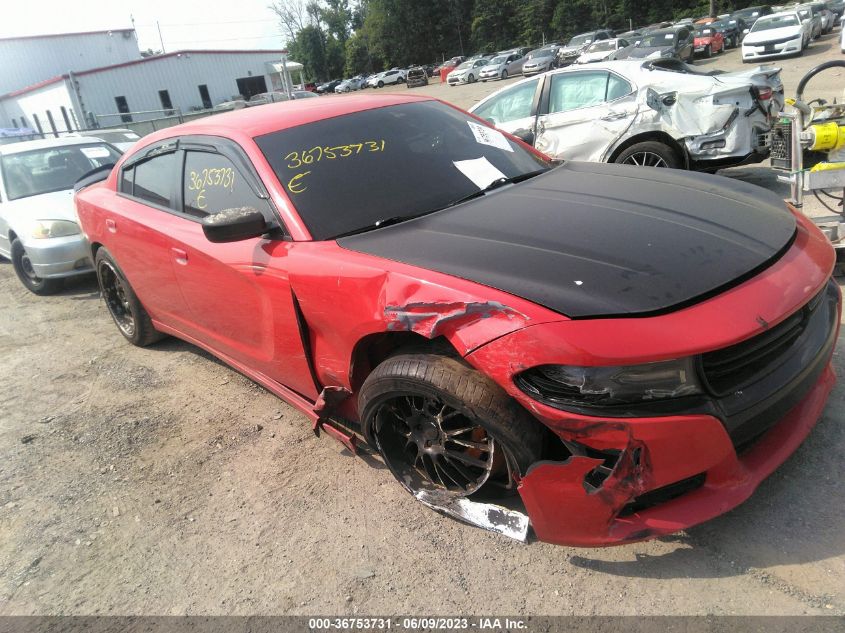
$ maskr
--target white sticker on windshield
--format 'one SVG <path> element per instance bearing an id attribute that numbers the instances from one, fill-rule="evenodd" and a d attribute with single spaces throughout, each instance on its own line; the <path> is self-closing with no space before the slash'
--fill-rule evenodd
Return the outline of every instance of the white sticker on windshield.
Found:
<path id="1" fill-rule="evenodd" d="M 671 40 L 674 38 L 674 34 L 672 33 L 668 33 L 664 35 L 664 38 L 667 40 Z"/>
<path id="2" fill-rule="evenodd" d="M 477 142 L 483 144 L 501 149 L 510 152 L 514 151 L 506 137 L 499 131 L 471 121 L 467 122 Z"/>
<path id="3" fill-rule="evenodd" d="M 480 189 L 484 189 L 494 182 L 506 176 L 498 169 L 485 157 L 482 157 L 477 159 L 458 161 L 453 162 L 457 169 L 475 184 Z"/>
<path id="4" fill-rule="evenodd" d="M 107 148 L 103 147 L 83 147 L 79 149 L 87 158 L 91 159 L 106 158 L 109 156 L 109 152 Z"/>

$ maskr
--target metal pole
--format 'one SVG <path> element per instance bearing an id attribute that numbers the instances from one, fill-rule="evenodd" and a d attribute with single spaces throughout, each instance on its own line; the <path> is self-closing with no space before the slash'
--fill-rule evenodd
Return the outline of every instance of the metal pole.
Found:
<path id="1" fill-rule="evenodd" d="M 792 181 L 790 184 L 792 201 L 794 205 L 799 208 L 803 208 L 803 152 L 800 140 L 801 133 L 803 130 L 803 116 L 800 109 L 795 108 L 794 115 L 792 119 L 791 134 L 790 140 L 792 157 L 791 161 Z"/>
<path id="2" fill-rule="evenodd" d="M 282 73 L 284 88 L 289 100 L 293 98 L 292 91 L 292 79 L 289 72 L 287 64 L 287 53 L 282 53 L 281 57 L 282 69 Z"/>
<path id="3" fill-rule="evenodd" d="M 166 52 L 164 46 L 163 39 L 160 27 L 159 21 L 156 21 L 156 24 L 158 32 L 160 38 L 161 52 L 164 53 Z"/>

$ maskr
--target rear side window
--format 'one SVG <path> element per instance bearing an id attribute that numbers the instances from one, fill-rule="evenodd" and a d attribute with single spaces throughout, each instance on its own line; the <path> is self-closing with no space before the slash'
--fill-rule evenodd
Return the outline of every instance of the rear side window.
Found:
<path id="1" fill-rule="evenodd" d="M 157 156 L 138 164 L 134 168 L 134 179 L 133 196 L 160 206 L 170 207 L 174 182 L 177 171 L 176 153 L 172 152 Z"/>
<path id="2" fill-rule="evenodd" d="M 628 82 L 613 74 L 603 71 L 585 71 L 581 72 L 565 73 L 552 76 L 549 113 L 563 112 L 596 105 L 617 99 L 632 92 L 632 87 Z"/>
<path id="3" fill-rule="evenodd" d="M 183 186 L 184 213 L 197 217 L 203 217 L 233 208 L 250 207 L 261 210 L 265 203 L 258 198 L 230 160 L 220 154 L 200 151 L 186 151 Z"/>

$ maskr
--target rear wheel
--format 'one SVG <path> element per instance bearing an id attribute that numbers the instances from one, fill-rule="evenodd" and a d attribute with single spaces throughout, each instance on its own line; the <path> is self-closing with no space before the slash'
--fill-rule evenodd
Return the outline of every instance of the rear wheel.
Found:
<path id="1" fill-rule="evenodd" d="M 483 493 L 486 498 L 504 497 L 515 490 L 515 474 L 525 473 L 528 466 L 540 459 L 543 441 L 543 428 L 489 378 L 454 358 L 427 354 L 401 354 L 388 359 L 376 368 L 363 384 L 359 397 L 359 407 L 367 434 L 398 481 L 414 495 L 424 490 L 461 498 Z"/>
<path id="2" fill-rule="evenodd" d="M 35 271 L 32 263 L 20 239 L 16 238 L 12 241 L 11 248 L 11 259 L 15 272 L 22 283 L 30 292 L 41 296 L 55 294 L 62 286 L 64 282 L 60 279 L 51 279 L 39 277 Z"/>
<path id="3" fill-rule="evenodd" d="M 649 167 L 675 168 L 679 168 L 681 164 L 676 152 L 666 144 L 654 141 L 649 141 L 634 144 L 623 151 L 618 155 L 614 161 L 615 163 Z"/>
<path id="4" fill-rule="evenodd" d="M 100 290 L 109 312 L 122 335 L 134 345 L 144 347 L 161 339 L 165 336 L 155 329 L 149 316 L 132 289 L 119 267 L 105 248 L 100 248 L 97 252 L 95 259 L 95 264 Z"/>

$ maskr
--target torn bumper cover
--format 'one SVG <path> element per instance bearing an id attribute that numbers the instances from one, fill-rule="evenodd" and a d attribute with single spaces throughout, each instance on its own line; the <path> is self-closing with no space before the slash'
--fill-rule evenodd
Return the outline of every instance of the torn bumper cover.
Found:
<path id="1" fill-rule="evenodd" d="M 722 423 L 712 416 L 678 416 L 648 419 L 625 420 L 623 426 L 631 434 L 610 475 L 597 487 L 590 485 L 590 475 L 603 466 L 603 460 L 586 456 L 573 456 L 563 463 L 543 462 L 534 465 L 520 482 L 519 490 L 537 538 L 551 543 L 579 546 L 602 546 L 647 539 L 679 531 L 723 514 L 748 499 L 760 483 L 793 453 L 812 429 L 820 415 L 835 380 L 829 362 L 810 392 L 748 451 L 738 455 Z M 588 431 L 591 442 L 619 446 L 620 426 L 615 423 L 597 423 Z M 573 436 L 571 432 L 561 431 L 561 435 Z"/>

